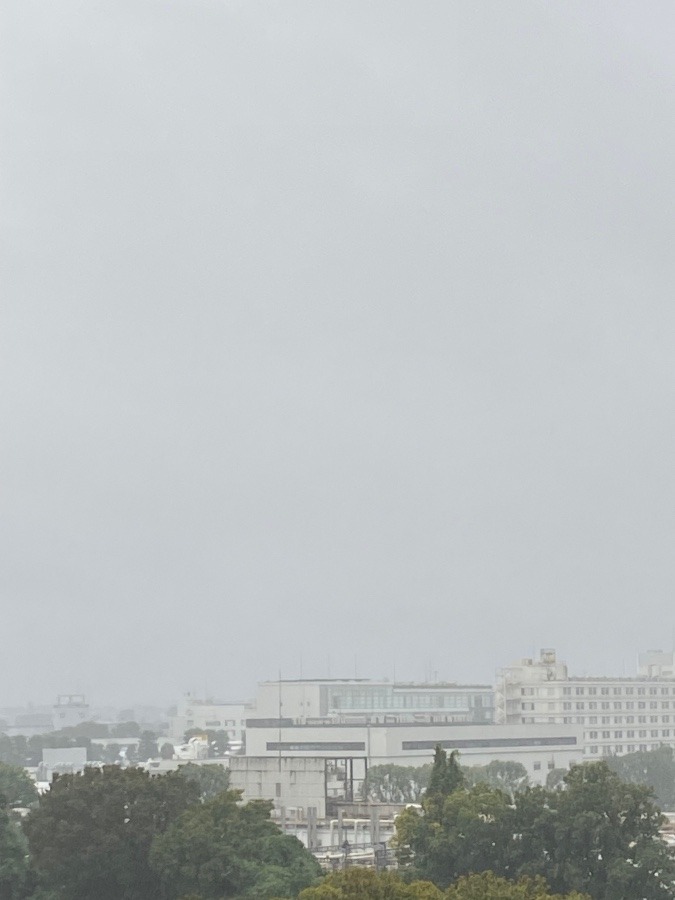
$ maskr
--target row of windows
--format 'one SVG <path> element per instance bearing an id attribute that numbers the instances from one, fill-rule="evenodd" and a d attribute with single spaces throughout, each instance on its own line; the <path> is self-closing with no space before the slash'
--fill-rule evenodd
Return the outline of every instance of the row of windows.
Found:
<path id="1" fill-rule="evenodd" d="M 617 687 L 575 687 L 567 686 L 562 689 L 563 696 L 658 696 L 675 696 L 675 686 L 653 687 L 635 687 L 631 686 Z M 557 690 L 553 687 L 539 688 L 531 687 L 522 687 L 520 696 L 556 696 Z"/>
<path id="2" fill-rule="evenodd" d="M 649 750 L 658 750 L 660 745 L 656 744 L 648 744 L 642 743 L 640 744 L 627 744 L 629 745 L 618 744 L 613 746 L 607 745 L 600 747 L 596 745 L 590 746 L 589 751 L 592 754 L 597 754 L 600 752 L 606 756 L 614 754 L 618 754 L 638 752 L 645 752 Z"/>
<path id="3" fill-rule="evenodd" d="M 439 745 L 444 749 L 489 748 L 554 746 L 577 746 L 577 738 L 573 736 L 562 736 L 560 737 L 521 738 L 496 738 L 474 739 L 436 740 L 402 741 L 402 750 L 433 750 Z"/>
<path id="4" fill-rule="evenodd" d="M 651 729 L 649 732 L 649 737 L 656 738 L 660 736 L 664 738 L 670 738 L 671 734 L 671 729 L 662 729 L 659 736 L 659 729 Z M 625 734 L 625 737 L 629 739 L 636 738 L 635 730 L 628 729 Z M 592 730 L 589 734 L 589 740 L 597 740 L 600 732 Z M 639 729 L 637 735 L 638 738 L 647 738 L 647 729 Z M 620 739 L 624 737 L 623 730 L 616 730 L 613 735 L 614 739 Z M 602 739 L 608 739 L 612 736 L 609 730 L 603 730 L 601 733 Z"/>
<path id="5" fill-rule="evenodd" d="M 237 727 L 237 720 L 209 720 L 204 723 L 204 725 L 199 725 L 196 727 L 203 727 L 209 729 L 220 729 L 226 727 Z M 186 725 L 188 728 L 195 727 L 195 719 L 186 719 Z M 245 720 L 240 720 L 239 725 L 244 728 L 245 725 Z"/>
<path id="6" fill-rule="evenodd" d="M 370 689 L 361 686 L 353 688 L 342 688 L 338 691 L 334 689 L 330 696 L 329 706 L 335 710 L 386 710 L 469 709 L 477 707 L 492 708 L 493 702 L 492 693 L 452 691 L 454 692 L 402 692 L 384 688 Z"/>
<path id="7" fill-rule="evenodd" d="M 626 724 L 658 724 L 660 719 L 661 724 L 671 724 L 671 718 L 668 714 L 660 717 L 655 715 L 647 716 L 612 716 L 591 716 L 563 717 L 563 724 L 584 724 L 593 725 L 600 724 L 604 725 L 613 724 L 615 725 Z M 524 718 L 523 722 L 527 724 L 528 720 Z"/>
<path id="8" fill-rule="evenodd" d="M 583 696 L 587 694 L 593 696 L 598 694 L 606 696 L 612 695 L 617 696 L 623 695 L 630 696 L 634 695 L 643 696 L 647 695 L 654 696 L 658 695 L 667 696 L 671 695 L 675 692 L 675 688 L 671 687 L 636 687 L 587 687 L 567 687 L 563 688 L 563 694 L 569 696 L 573 693 L 577 696 Z"/>
<path id="9" fill-rule="evenodd" d="M 578 710 L 589 709 L 603 709 L 607 710 L 611 708 L 615 710 L 619 710 L 624 709 L 629 710 L 636 709 L 670 709 L 670 701 L 661 701 L 660 708 L 658 701 L 649 701 L 649 706 L 646 701 L 639 701 L 636 703 L 632 701 L 628 701 L 623 704 L 620 701 L 614 702 L 610 705 L 609 701 L 600 702 L 598 707 L 598 702 L 592 701 L 586 705 L 583 701 L 574 703 L 574 708 Z M 572 709 L 572 702 L 563 702 L 563 709 Z"/>
<path id="10" fill-rule="evenodd" d="M 612 703 L 608 701 L 590 701 L 586 704 L 583 700 L 573 703 L 569 700 L 562 703 L 562 709 L 568 711 L 574 709 L 579 711 L 587 710 L 595 710 L 599 709 L 604 710 L 623 710 L 646 709 L 655 710 L 659 709 L 663 710 L 671 708 L 670 701 L 648 701 L 627 701 L 623 704 L 620 700 Z M 521 709 L 524 711 L 532 711 L 539 707 L 533 702 L 521 702 Z M 547 703 L 547 711 L 554 712 L 556 708 L 556 703 Z"/>
<path id="11" fill-rule="evenodd" d="M 365 742 L 331 741 L 299 742 L 280 742 L 266 742 L 266 750 L 272 751 L 365 751 Z"/>

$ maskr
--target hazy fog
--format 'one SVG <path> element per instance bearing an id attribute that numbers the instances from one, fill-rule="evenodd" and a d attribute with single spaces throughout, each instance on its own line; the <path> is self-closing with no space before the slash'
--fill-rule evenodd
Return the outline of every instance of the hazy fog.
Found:
<path id="1" fill-rule="evenodd" d="M 2 316 L 0 344 L 2 454 L 0 702 L 49 701 L 59 692 L 84 690 L 94 702 L 170 701 L 186 688 L 228 697 L 248 696 L 260 677 L 331 674 L 492 681 L 494 668 L 543 646 L 556 646 L 575 672 L 632 672 L 637 650 L 671 645 L 675 617 L 675 225 L 675 9 L 671 3 L 522 2 L 126 0 L 10 0 L 2 5 Z"/>

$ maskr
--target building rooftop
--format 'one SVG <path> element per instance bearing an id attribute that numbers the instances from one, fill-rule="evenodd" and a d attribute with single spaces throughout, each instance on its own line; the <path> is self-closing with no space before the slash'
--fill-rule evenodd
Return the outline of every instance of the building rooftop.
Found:
<path id="1" fill-rule="evenodd" d="M 262 685 L 277 684 L 308 684 L 331 685 L 365 685 L 387 687 L 391 687 L 395 689 L 413 689 L 424 690 L 466 688 L 492 690 L 492 685 L 486 684 L 472 684 L 453 682 L 401 682 L 384 679 L 356 678 L 292 678 L 272 679 L 258 682 Z"/>

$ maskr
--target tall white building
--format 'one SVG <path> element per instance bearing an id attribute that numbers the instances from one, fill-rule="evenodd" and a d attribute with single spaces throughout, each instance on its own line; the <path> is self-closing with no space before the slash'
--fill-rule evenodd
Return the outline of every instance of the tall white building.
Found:
<path id="1" fill-rule="evenodd" d="M 566 664 L 558 660 L 553 649 L 543 649 L 538 659 L 524 659 L 497 672 L 495 716 L 497 723 L 512 725 L 552 724 L 580 726 L 583 730 L 584 757 L 588 759 L 654 749 L 663 744 L 675 747 L 675 678 L 673 674 L 673 654 L 654 651 L 639 655 L 639 674 L 634 677 L 577 677 L 569 675 Z"/>

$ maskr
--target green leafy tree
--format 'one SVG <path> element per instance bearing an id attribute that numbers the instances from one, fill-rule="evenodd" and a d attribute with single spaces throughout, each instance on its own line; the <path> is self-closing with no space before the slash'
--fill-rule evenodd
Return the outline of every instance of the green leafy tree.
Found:
<path id="1" fill-rule="evenodd" d="M 464 775 L 459 764 L 459 755 L 457 751 L 453 751 L 449 754 L 438 744 L 435 749 L 433 762 L 426 794 L 429 799 L 437 798 L 444 798 L 465 785 Z"/>
<path id="2" fill-rule="evenodd" d="M 41 796 L 39 806 L 25 818 L 24 829 L 43 889 L 54 892 L 60 900 L 151 900 L 160 896 L 158 879 L 149 864 L 148 855 L 153 838 L 162 832 L 199 798 L 196 785 L 174 773 L 152 777 L 141 769 L 108 766 L 102 769 L 88 768 L 80 775 L 65 775 L 55 778 L 49 791 Z"/>
<path id="3" fill-rule="evenodd" d="M 460 769 L 456 751 L 449 755 L 441 748 L 437 746 L 428 788 L 421 801 L 421 810 L 408 808 L 396 820 L 396 843 L 400 864 L 409 866 L 416 877 L 427 879 L 444 888 L 460 875 L 496 867 L 501 875 L 506 862 L 509 842 L 512 838 L 508 822 L 510 811 L 509 798 L 503 791 L 492 789 L 482 782 L 467 791 L 464 775 Z"/>
<path id="4" fill-rule="evenodd" d="M 284 835 L 270 819 L 272 805 L 269 801 L 254 800 L 241 806 L 241 791 L 227 791 L 204 803 L 188 810 L 163 834 L 154 841 L 151 853 L 151 864 L 163 887 L 165 897 L 171 900 L 193 894 L 205 900 L 222 900 L 226 898 L 265 898 L 293 896 L 315 880 L 320 870 L 314 858 L 295 837 Z"/>
<path id="5" fill-rule="evenodd" d="M 23 767 L 0 763 L 0 798 L 4 798 L 4 803 L 11 807 L 21 806 L 26 807 L 37 801 L 38 795 L 35 785 Z"/>
<path id="6" fill-rule="evenodd" d="M 568 771 L 567 769 L 559 768 L 554 768 L 547 773 L 546 784 L 546 788 L 550 790 L 563 789 L 565 785 L 565 777 Z"/>
<path id="7" fill-rule="evenodd" d="M 186 731 L 184 737 L 186 744 L 192 736 L 206 736 L 208 745 L 208 754 L 209 758 L 222 758 L 226 756 L 229 748 L 229 734 L 224 730 L 217 730 L 192 728 Z"/>
<path id="8" fill-rule="evenodd" d="M 5 734 L 0 734 L 0 761 L 12 765 L 24 766 L 31 764 L 27 760 L 27 740 L 24 735 L 13 736 L 11 737 Z M 39 760 L 33 764 L 38 764 Z"/>
<path id="9" fill-rule="evenodd" d="M 98 753 L 100 760 L 106 764 L 115 764 L 120 762 L 120 753 L 121 747 L 115 744 L 108 744 L 103 747 L 98 747 Z"/>
<path id="10" fill-rule="evenodd" d="M 651 791 L 644 786 L 624 783 L 604 762 L 573 767 L 565 778 L 565 789 L 552 792 L 541 791 L 539 797 L 539 822 L 531 815 L 523 822 L 521 846 L 544 840 L 543 852 L 534 860 L 529 852 L 524 866 L 543 875 L 556 891 L 575 890 L 589 894 L 596 900 L 665 900 L 674 896 L 675 865 L 659 835 L 663 817 L 654 803 Z"/>
<path id="11" fill-rule="evenodd" d="M 614 757 L 609 757 L 606 762 L 610 769 L 616 773 L 623 781 L 635 784 L 644 785 L 652 789 L 660 808 L 667 810 L 675 810 L 675 752 L 671 746 L 663 745 L 657 749 L 649 751 L 642 751 Z"/>
<path id="12" fill-rule="evenodd" d="M 502 790 L 513 799 L 517 792 L 523 791 L 530 784 L 526 768 L 520 763 L 513 761 L 506 761 L 494 760 L 484 766 L 466 767 L 462 769 L 467 785 L 485 784 L 490 787 Z"/>
<path id="13" fill-rule="evenodd" d="M 99 759 L 99 750 L 97 746 L 92 744 L 91 737 L 78 733 L 76 728 L 67 728 L 58 731 L 40 735 L 31 736 L 26 743 L 24 765 L 37 766 L 42 760 L 42 749 L 47 748 L 72 748 L 81 747 L 86 749 L 87 760 L 91 761 Z"/>
<path id="14" fill-rule="evenodd" d="M 422 811 L 411 808 L 405 810 L 396 820 L 396 843 L 400 863 L 409 865 L 416 877 L 430 880 L 444 888 L 460 875 L 492 868 L 504 875 L 512 834 L 510 824 L 510 800 L 502 791 L 491 789 L 482 783 L 468 790 L 459 789 L 444 797 L 442 803 L 436 798 L 422 797 Z"/>
<path id="15" fill-rule="evenodd" d="M 110 729 L 110 737 L 128 738 L 132 737 L 135 738 L 140 737 L 141 731 L 139 724 L 134 721 L 127 721 L 114 724 Z"/>
<path id="16" fill-rule="evenodd" d="M 513 882 L 495 875 L 491 871 L 462 877 L 446 891 L 445 896 L 448 900 L 589 900 L 588 896 L 573 892 L 563 896 L 551 894 L 545 881 L 538 877 L 534 878 L 524 877 Z"/>
<path id="17" fill-rule="evenodd" d="M 437 819 L 441 814 L 445 800 L 449 795 L 463 787 L 465 783 L 464 775 L 459 764 L 459 755 L 456 750 L 449 754 L 438 744 L 435 751 L 427 788 L 424 797 L 424 805 L 426 816 L 432 819 Z"/>
<path id="18" fill-rule="evenodd" d="M 204 801 L 212 799 L 219 794 L 229 789 L 230 779 L 230 773 L 223 765 L 219 764 L 198 765 L 194 763 L 189 763 L 177 769 L 180 776 L 196 784 L 200 794 L 200 798 Z"/>
<path id="19" fill-rule="evenodd" d="M 559 893 L 576 891 L 599 900 L 670 900 L 674 897 L 675 865 L 658 833 L 662 818 L 648 787 L 623 782 L 604 762 L 573 767 L 564 778 L 564 790 L 535 787 L 518 793 L 511 800 L 503 792 L 480 785 L 469 791 L 459 789 L 442 799 L 423 797 L 421 812 L 409 808 L 396 819 L 399 860 L 415 874 L 445 887 L 459 876 L 489 870 L 499 877 L 542 876 Z"/>
<path id="20" fill-rule="evenodd" d="M 11 818 L 8 810 L 0 804 L 0 899 L 5 900 L 20 900 L 27 896 L 29 881 L 28 855 L 26 842 L 18 826 Z"/>
<path id="21" fill-rule="evenodd" d="M 444 895 L 436 886 L 429 882 L 416 881 L 411 883 L 405 883 L 397 873 L 378 873 L 371 869 L 353 868 L 328 875 L 320 884 L 306 888 L 299 895 L 298 900 L 442 900 Z"/>
<path id="22" fill-rule="evenodd" d="M 157 735 L 151 731 L 146 730 L 141 733 L 138 748 L 136 753 L 138 760 L 145 761 L 158 756 Z"/>
<path id="23" fill-rule="evenodd" d="M 373 801 L 389 803 L 417 803 L 428 786 L 431 769 L 431 764 L 417 767 L 389 764 L 370 767 L 362 786 L 362 796 L 366 799 Z"/>

